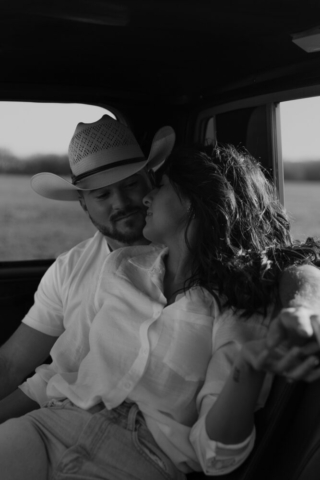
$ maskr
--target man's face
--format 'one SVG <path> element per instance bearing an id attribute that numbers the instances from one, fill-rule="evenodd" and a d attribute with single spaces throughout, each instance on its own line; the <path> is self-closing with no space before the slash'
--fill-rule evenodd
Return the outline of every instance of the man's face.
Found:
<path id="1" fill-rule="evenodd" d="M 95 190 L 87 191 L 83 191 L 80 200 L 81 205 L 87 212 L 92 222 L 100 232 L 109 239 L 114 240 L 110 242 L 114 249 L 122 245 L 128 245 L 146 243 L 142 233 L 145 223 L 146 208 L 142 202 L 143 198 L 151 190 L 151 183 L 145 170 L 143 170 L 132 176 L 111 185 Z"/>

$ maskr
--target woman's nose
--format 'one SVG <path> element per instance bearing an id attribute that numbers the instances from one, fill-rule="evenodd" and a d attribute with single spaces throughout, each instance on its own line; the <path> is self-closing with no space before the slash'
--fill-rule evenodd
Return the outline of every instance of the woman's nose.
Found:
<path id="1" fill-rule="evenodd" d="M 151 205 L 153 198 L 153 196 L 154 194 L 157 189 L 153 189 L 144 197 L 142 201 L 145 206 L 148 207 Z"/>
<path id="2" fill-rule="evenodd" d="M 144 206 L 149 207 L 151 203 L 151 201 L 149 197 L 150 197 L 150 194 L 147 194 L 143 199 L 142 201 Z"/>

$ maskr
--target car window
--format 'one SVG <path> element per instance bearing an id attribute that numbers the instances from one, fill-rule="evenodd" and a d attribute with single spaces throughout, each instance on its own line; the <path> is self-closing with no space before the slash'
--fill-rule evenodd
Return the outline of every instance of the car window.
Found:
<path id="1" fill-rule="evenodd" d="M 228 104 L 210 108 L 199 113 L 196 128 L 196 140 L 208 142 L 215 141 L 224 144 L 230 143 L 240 147 L 245 147 L 263 166 L 266 172 L 274 181 L 277 188 L 279 198 L 284 204 L 289 214 L 293 238 L 304 241 L 309 235 L 320 239 L 320 138 L 317 127 L 320 123 L 320 97 L 315 96 L 297 100 L 292 100 L 292 95 L 288 92 L 262 98 L 256 102 L 252 100 L 244 100 L 236 105 Z M 285 96 L 289 97 L 288 101 L 282 101 Z"/>
<path id="2" fill-rule="evenodd" d="M 204 117 L 199 123 L 199 139 L 206 143 L 219 142 L 219 144 L 232 144 L 240 148 L 244 147 L 263 165 L 270 177 L 273 175 L 273 158 L 271 150 L 269 119 L 272 104 L 264 104 L 259 106 L 247 107 L 206 116 L 204 112 Z"/>
<path id="3" fill-rule="evenodd" d="M 67 155 L 68 145 L 78 122 L 88 123 L 98 120 L 104 114 L 114 115 L 103 108 L 86 105 L 64 104 L 42 104 L 10 102 L 0 102 L 0 225 L 0 261 L 46 259 L 53 258 L 90 236 L 96 231 L 81 208 L 78 202 L 65 202 L 46 199 L 35 193 L 30 187 L 30 178 L 36 173 L 44 171 L 52 172 L 70 179 Z"/>
<path id="4" fill-rule="evenodd" d="M 320 115 L 320 97 L 314 97 L 294 101 L 282 102 L 280 107 L 282 150 L 284 173 L 284 204 L 290 216 L 294 238 L 304 240 L 309 236 L 314 236 L 320 238 L 320 139 L 319 135 Z"/>

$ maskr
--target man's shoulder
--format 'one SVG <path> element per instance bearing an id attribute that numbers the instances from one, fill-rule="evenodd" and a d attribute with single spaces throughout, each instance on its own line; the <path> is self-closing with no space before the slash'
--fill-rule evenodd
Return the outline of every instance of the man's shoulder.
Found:
<path id="1" fill-rule="evenodd" d="M 74 269 L 77 264 L 82 261 L 86 261 L 100 255 L 100 252 L 104 256 L 110 253 L 106 240 L 100 232 L 96 232 L 94 236 L 87 239 L 81 242 L 69 250 L 63 253 L 57 257 L 55 264 L 57 267 L 68 266 L 69 269 Z"/>

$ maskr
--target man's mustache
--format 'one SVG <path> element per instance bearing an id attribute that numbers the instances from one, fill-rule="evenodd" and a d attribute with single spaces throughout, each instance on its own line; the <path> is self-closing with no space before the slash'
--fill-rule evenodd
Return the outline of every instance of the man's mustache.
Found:
<path id="1" fill-rule="evenodd" d="M 125 217 L 130 214 L 137 213 L 141 213 L 145 216 L 146 215 L 147 207 L 141 206 L 143 207 L 129 207 L 125 209 L 117 211 L 117 212 L 110 216 L 110 220 L 111 222 L 115 222 Z"/>

